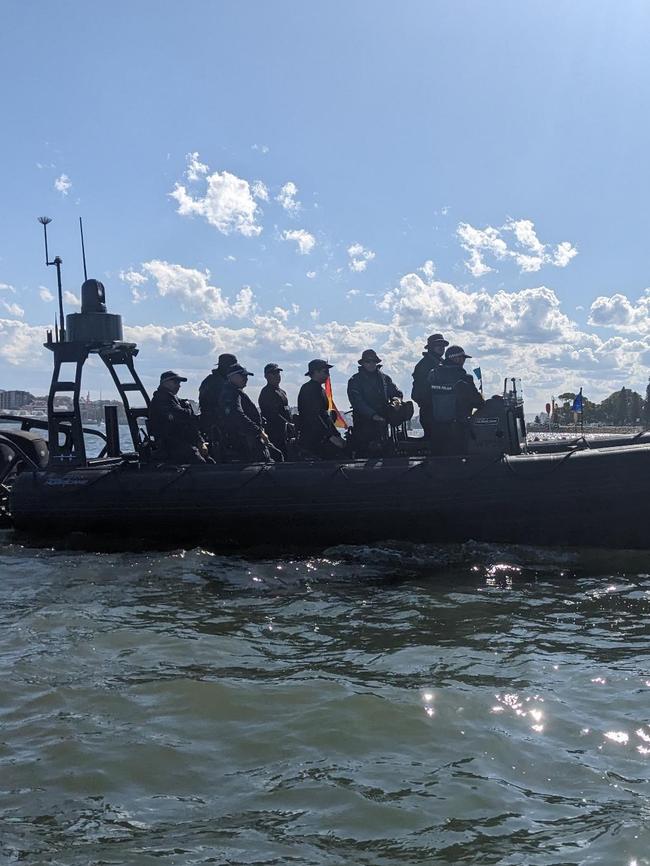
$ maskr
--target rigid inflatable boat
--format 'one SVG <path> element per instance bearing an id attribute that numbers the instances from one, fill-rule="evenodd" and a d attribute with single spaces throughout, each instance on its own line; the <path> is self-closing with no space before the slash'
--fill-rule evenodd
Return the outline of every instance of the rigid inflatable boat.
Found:
<path id="1" fill-rule="evenodd" d="M 546 545 L 650 548 L 650 524 L 645 510 L 650 499 L 650 445 L 644 436 L 606 440 L 527 444 L 521 392 L 516 379 L 506 379 L 503 396 L 489 399 L 473 417 L 470 453 L 462 457 L 431 457 L 424 440 L 410 438 L 404 429 L 392 431 L 391 457 L 337 461 L 302 460 L 265 464 L 228 463 L 184 466 L 169 465 L 157 458 L 155 445 L 145 430 L 150 399 L 133 365 L 138 347 L 123 340 L 121 316 L 106 312 L 104 286 L 94 279 L 83 282 L 81 312 L 60 317 L 54 338 L 48 331 L 45 347 L 53 354 L 54 367 L 48 399 L 48 420 L 0 418 L 0 512 L 9 525 L 33 535 L 61 535 L 72 531 L 184 541 L 195 539 L 214 545 L 296 544 L 301 545 L 358 542 L 390 538 L 432 542 L 477 540 Z M 132 445 L 127 452 L 121 448 L 116 406 L 106 406 L 105 432 L 84 428 L 79 407 L 83 365 L 91 353 L 103 361 L 122 399 Z M 99 457 L 88 457 L 85 442 L 91 433 L 103 439 Z M 55 397 L 68 393 L 72 409 L 61 410 Z M 74 374 L 62 379 L 63 365 Z"/>
<path id="2" fill-rule="evenodd" d="M 193 466 L 157 466 L 130 459 L 100 459 L 79 467 L 27 469 L 19 473 L 12 484 L 9 506 L 14 527 L 33 533 L 81 531 L 177 539 L 195 538 L 214 544 L 292 543 L 297 544 L 358 542 L 391 538 L 432 542 L 478 540 L 533 544 L 630 548 L 650 548 L 650 529 L 646 509 L 650 488 L 650 445 L 630 445 L 545 455 L 532 454 L 433 458 L 397 457 L 339 463 L 328 461 Z"/>

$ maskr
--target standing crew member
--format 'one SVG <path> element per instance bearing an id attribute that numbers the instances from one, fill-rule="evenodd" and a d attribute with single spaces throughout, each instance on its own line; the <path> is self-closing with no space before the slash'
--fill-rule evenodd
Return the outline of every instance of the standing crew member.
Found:
<path id="1" fill-rule="evenodd" d="M 411 398 L 418 404 L 420 411 L 420 421 L 426 437 L 431 438 L 431 397 L 428 377 L 432 369 L 442 364 L 445 349 L 449 344 L 439 332 L 428 337 L 422 359 L 416 365 L 413 372 L 413 384 Z"/>
<path id="2" fill-rule="evenodd" d="M 288 455 L 287 444 L 288 435 L 292 427 L 292 417 L 286 392 L 280 386 L 282 369 L 276 363 L 267 363 L 264 368 L 264 373 L 267 383 L 260 391 L 258 402 L 267 434 L 273 446 L 281 452 L 286 460 Z"/>
<path id="3" fill-rule="evenodd" d="M 198 420 L 189 401 L 179 400 L 177 396 L 182 382 L 188 379 L 170 370 L 161 374 L 159 387 L 153 393 L 149 411 L 149 428 L 160 451 L 161 458 L 167 462 L 184 464 L 205 463 L 204 455 L 205 446 L 199 433 Z"/>
<path id="4" fill-rule="evenodd" d="M 382 362 L 373 349 L 364 350 L 358 362 L 359 370 L 348 381 L 347 393 L 353 412 L 353 432 L 354 450 L 362 454 L 374 453 L 378 451 L 386 437 L 391 410 L 398 407 L 403 396 L 390 377 L 380 370 Z"/>
<path id="5" fill-rule="evenodd" d="M 323 459 L 343 459 L 346 446 L 335 425 L 328 410 L 328 401 L 323 386 L 329 375 L 329 370 L 334 366 L 321 359 L 315 359 L 309 362 L 306 375 L 310 378 L 300 389 L 298 399 L 299 429 L 299 445 L 307 451 Z"/>
<path id="6" fill-rule="evenodd" d="M 235 453 L 237 459 L 247 462 L 270 462 L 267 436 L 263 429 L 261 415 L 253 402 L 244 392 L 248 379 L 252 374 L 239 364 L 234 364 L 228 369 L 226 381 L 221 391 L 219 399 L 219 425 L 224 435 L 227 444 Z"/>
<path id="7" fill-rule="evenodd" d="M 475 386 L 472 376 L 466 373 L 463 366 L 466 359 L 472 358 L 459 346 L 448 346 L 443 364 L 433 368 L 429 375 L 432 403 L 432 451 L 439 456 L 459 455 L 468 454 L 470 432 L 470 419 L 473 409 L 480 407 L 483 402 L 483 398 Z"/>
<path id="8" fill-rule="evenodd" d="M 199 404 L 201 416 L 201 428 L 212 444 L 218 440 L 218 413 L 219 397 L 222 389 L 226 382 L 227 373 L 230 367 L 237 363 L 237 358 L 232 354 L 225 353 L 219 355 L 217 367 L 202 381 L 199 390 Z"/>

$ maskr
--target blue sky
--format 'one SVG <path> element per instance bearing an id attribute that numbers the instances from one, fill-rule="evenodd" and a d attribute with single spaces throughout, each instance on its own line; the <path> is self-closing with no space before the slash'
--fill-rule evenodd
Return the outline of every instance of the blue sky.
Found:
<path id="1" fill-rule="evenodd" d="M 220 351 L 232 349 L 259 375 L 267 359 L 283 363 L 290 392 L 299 385 L 307 359 L 324 354 L 336 363 L 334 382 L 339 394 L 362 349 L 374 345 L 405 389 L 427 333 L 441 329 L 475 356 L 492 391 L 506 374 L 519 373 L 527 385 L 531 411 L 569 387 L 599 398 L 625 383 L 644 390 L 650 356 L 648 107 L 650 68 L 647 58 L 650 7 L 641 0 L 625 2 L 377 2 L 137 2 L 40 4 L 7 0 L 0 39 L 3 131 L 0 144 L 0 387 L 48 388 L 49 357 L 40 347 L 43 326 L 52 322 L 54 273 L 44 269 L 37 214 L 51 215 L 51 250 L 63 256 L 65 289 L 78 296 L 81 274 L 76 217 L 84 216 L 90 270 L 106 283 L 110 309 L 123 313 L 129 336 L 141 343 L 141 368 L 150 387 L 159 371 L 174 366 L 188 373 L 190 396 Z M 91 368 L 87 386 L 96 394 L 103 381 Z"/>

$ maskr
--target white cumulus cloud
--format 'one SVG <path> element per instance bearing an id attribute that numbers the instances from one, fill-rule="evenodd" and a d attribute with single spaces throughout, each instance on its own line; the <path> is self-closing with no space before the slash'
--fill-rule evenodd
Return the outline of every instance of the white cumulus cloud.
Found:
<path id="1" fill-rule="evenodd" d="M 643 295 L 636 301 L 631 301 L 626 295 L 619 293 L 608 296 L 599 296 L 592 302 L 588 320 L 589 324 L 604 327 L 610 327 L 623 332 L 645 334 L 650 333 L 650 289 L 646 289 Z"/>
<path id="2" fill-rule="evenodd" d="M 569 242 L 565 241 L 556 246 L 553 256 L 553 264 L 559 267 L 565 267 L 577 255 L 577 251 Z"/>
<path id="3" fill-rule="evenodd" d="M 203 271 L 159 260 L 152 260 L 142 264 L 143 275 L 154 280 L 159 296 L 175 299 L 183 310 L 197 311 L 210 318 L 217 319 L 233 316 L 242 318 L 250 314 L 254 306 L 254 297 L 250 287 L 243 287 L 232 302 L 225 297 L 220 288 L 211 284 L 209 270 Z"/>
<path id="4" fill-rule="evenodd" d="M 296 198 L 298 191 L 296 184 L 291 181 L 289 181 L 283 185 L 275 199 L 288 213 L 296 214 L 301 208 L 301 204 Z"/>
<path id="5" fill-rule="evenodd" d="M 417 322 L 429 325 L 431 329 L 450 328 L 526 341 L 535 340 L 546 341 L 574 339 L 577 326 L 562 312 L 559 299 L 553 290 L 544 286 L 512 292 L 500 291 L 492 295 L 486 291 L 466 292 L 449 283 L 433 280 L 427 281 L 418 274 L 412 273 L 402 277 L 397 288 L 385 294 L 377 306 L 394 314 L 398 323 L 409 325 Z"/>
<path id="6" fill-rule="evenodd" d="M 4 309 L 8 313 L 12 316 L 19 318 L 23 318 L 25 310 L 17 303 L 15 302 L 7 302 L 0 299 L 0 308 Z"/>
<path id="7" fill-rule="evenodd" d="M 66 305 L 76 307 L 80 307 L 81 303 L 80 299 L 77 295 L 72 292 L 66 290 L 63 294 L 63 300 Z"/>
<path id="8" fill-rule="evenodd" d="M 245 318 L 253 313 L 255 306 L 255 300 L 253 290 L 248 286 L 244 286 L 238 293 L 235 299 L 231 304 L 231 315 L 240 318 Z"/>
<path id="9" fill-rule="evenodd" d="M 148 277 L 137 271 L 131 269 L 127 271 L 122 270 L 119 274 L 119 278 L 128 284 L 131 290 L 133 303 L 138 303 L 144 300 L 148 297 L 147 293 L 141 288 L 147 283 Z"/>
<path id="10" fill-rule="evenodd" d="M 519 244 L 537 256 L 543 256 L 545 251 L 545 245 L 540 242 L 535 231 L 534 225 L 532 220 L 522 219 L 520 220 L 509 220 L 504 227 L 507 230 L 511 230 L 514 234 Z"/>
<path id="11" fill-rule="evenodd" d="M 23 318 L 25 310 L 17 303 L 12 301 L 6 301 L 0 298 L 0 309 L 4 310 L 12 316 L 19 318 Z M 0 283 L 0 290 L 8 293 L 12 295 L 16 295 L 16 289 L 11 285 L 7 283 Z"/>
<path id="12" fill-rule="evenodd" d="M 55 179 L 54 183 L 54 187 L 56 191 L 60 192 L 63 196 L 67 196 L 70 189 L 72 185 L 70 178 L 64 173 Z"/>
<path id="13" fill-rule="evenodd" d="M 222 233 L 226 235 L 236 232 L 246 237 L 254 237 L 259 235 L 263 228 L 256 223 L 258 208 L 249 182 L 226 171 L 209 173 L 209 168 L 199 161 L 197 152 L 188 155 L 188 168 L 186 172 L 187 181 L 206 184 L 203 194 L 193 195 L 184 184 L 177 183 L 170 195 L 178 203 L 177 212 L 182 216 L 200 216 Z"/>
<path id="14" fill-rule="evenodd" d="M 347 250 L 349 258 L 348 267 L 355 272 L 362 272 L 366 270 L 368 263 L 375 258 L 375 252 L 365 248 L 360 243 L 353 243 Z"/>
<path id="15" fill-rule="evenodd" d="M 557 267 L 566 267 L 577 254 L 577 250 L 567 241 L 563 241 L 554 247 L 541 242 L 537 235 L 533 221 L 526 219 L 508 219 L 505 224 L 497 228 L 491 226 L 481 229 L 464 222 L 458 223 L 457 236 L 469 256 L 465 263 L 466 267 L 474 277 L 480 277 L 494 270 L 484 259 L 489 255 L 497 261 L 509 260 L 514 261 L 522 273 L 531 273 L 539 271 L 545 264 Z"/>
<path id="16" fill-rule="evenodd" d="M 252 183 L 251 189 L 253 197 L 259 200 L 264 201 L 269 201 L 269 192 L 268 188 L 265 183 L 260 180 L 257 180 Z"/>
<path id="17" fill-rule="evenodd" d="M 54 300 L 54 296 L 52 293 L 47 287 L 41 286 L 39 289 L 39 296 L 42 301 L 47 302 L 51 302 Z"/>
<path id="18" fill-rule="evenodd" d="M 486 264 L 480 252 L 476 249 L 471 249 L 469 252 L 469 260 L 465 262 L 466 267 L 474 277 L 480 277 L 494 270 Z"/>
<path id="19" fill-rule="evenodd" d="M 40 370 L 43 383 L 47 382 L 48 375 L 51 368 L 51 360 L 48 353 L 44 351 L 43 346 L 45 334 L 45 326 L 34 326 L 26 323 L 17 318 L 13 319 L 6 319 L 0 318 L 0 359 L 15 367 L 28 367 L 35 371 Z"/>
<path id="20" fill-rule="evenodd" d="M 303 228 L 298 230 L 285 230 L 282 234 L 282 239 L 295 242 L 297 246 L 299 254 L 306 255 L 310 253 L 314 247 L 316 242 L 314 236 Z"/>
<path id="21" fill-rule="evenodd" d="M 194 152 L 187 155 L 187 164 L 186 175 L 189 181 L 197 181 L 209 173 L 209 167 L 200 161 L 198 152 Z"/>
<path id="22" fill-rule="evenodd" d="M 422 266 L 419 270 L 424 274 L 424 276 L 430 280 L 432 279 L 435 273 L 435 266 L 433 260 L 426 260 Z"/>

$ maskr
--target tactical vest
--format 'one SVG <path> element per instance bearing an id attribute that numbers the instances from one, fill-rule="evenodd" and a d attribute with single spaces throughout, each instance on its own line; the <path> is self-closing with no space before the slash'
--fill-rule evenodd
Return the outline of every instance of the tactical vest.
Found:
<path id="1" fill-rule="evenodd" d="M 436 423 L 448 423 L 456 420 L 458 415 L 457 410 L 457 391 L 456 387 L 466 373 L 460 367 L 442 364 L 432 369 L 429 375 L 428 380 L 431 393 L 432 407 L 432 420 Z"/>

